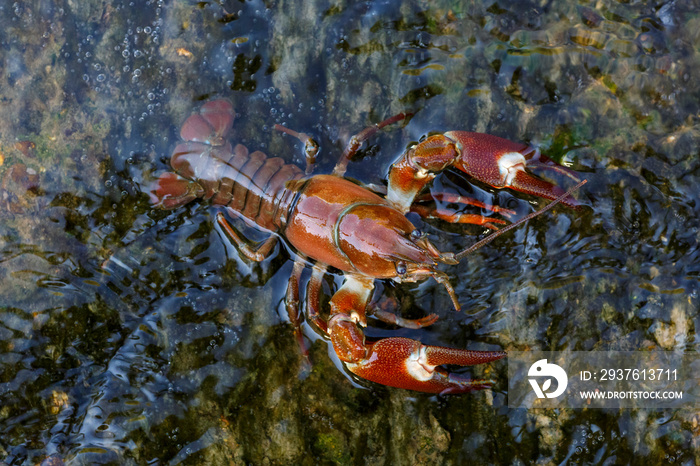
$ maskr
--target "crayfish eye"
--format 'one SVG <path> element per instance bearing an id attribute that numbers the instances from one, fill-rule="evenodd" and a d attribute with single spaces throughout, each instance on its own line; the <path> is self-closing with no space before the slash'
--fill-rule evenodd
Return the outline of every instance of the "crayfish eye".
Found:
<path id="1" fill-rule="evenodd" d="M 407 271 L 407 267 L 405 262 L 404 261 L 400 261 L 396 263 L 396 270 L 399 275 L 405 275 Z"/>
<path id="2" fill-rule="evenodd" d="M 422 231 L 418 229 L 414 229 L 410 234 L 410 238 L 414 241 L 416 241 L 420 239 L 423 235 Z"/>

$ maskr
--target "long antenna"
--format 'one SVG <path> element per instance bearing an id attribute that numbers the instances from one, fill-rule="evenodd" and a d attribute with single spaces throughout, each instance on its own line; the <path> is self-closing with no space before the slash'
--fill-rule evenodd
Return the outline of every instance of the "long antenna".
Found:
<path id="1" fill-rule="evenodd" d="M 565 193 L 538 211 L 531 213 L 519 220 L 489 235 L 463 251 L 457 254 L 455 254 L 454 259 L 459 261 L 476 250 L 491 242 L 499 236 L 513 229 L 518 227 L 524 223 L 537 216 L 546 212 L 569 196 L 575 191 L 585 184 L 588 181 L 584 179 Z"/>

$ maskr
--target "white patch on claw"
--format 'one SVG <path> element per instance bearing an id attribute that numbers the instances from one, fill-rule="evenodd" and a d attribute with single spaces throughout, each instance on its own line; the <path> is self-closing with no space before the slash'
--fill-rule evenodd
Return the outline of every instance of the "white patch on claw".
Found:
<path id="1" fill-rule="evenodd" d="M 518 172 L 525 170 L 526 162 L 524 155 L 518 152 L 509 152 L 501 155 L 498 159 L 498 163 L 499 171 L 502 177 L 505 186 L 510 186 Z"/>
<path id="2" fill-rule="evenodd" d="M 434 370 L 436 366 L 427 363 L 426 347 L 422 345 L 416 350 L 406 359 L 405 364 L 406 369 L 413 379 L 420 381 L 427 381 L 432 379 L 433 377 Z"/>

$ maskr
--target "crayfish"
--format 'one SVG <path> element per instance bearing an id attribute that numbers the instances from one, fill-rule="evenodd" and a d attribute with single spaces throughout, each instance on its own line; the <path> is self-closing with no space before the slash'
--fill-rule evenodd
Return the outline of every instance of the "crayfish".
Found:
<path id="1" fill-rule="evenodd" d="M 444 365 L 468 366 L 498 360 L 507 354 L 502 351 L 475 351 L 424 345 L 410 338 L 394 337 L 368 341 L 363 332 L 370 312 L 383 321 L 403 327 L 421 328 L 437 321 L 435 313 L 421 319 L 404 319 L 388 311 L 368 308 L 376 279 L 414 282 L 432 278 L 445 287 L 456 309 L 461 309 L 447 275 L 437 269 L 439 264 L 455 264 L 479 246 L 560 202 L 573 208 L 579 205 L 570 193 L 585 181 L 568 192 L 527 172 L 530 167 L 552 169 L 579 181 L 576 173 L 552 161 L 532 147 L 485 134 L 455 131 L 430 136 L 405 151 L 391 167 L 385 194 L 342 177 L 350 161 L 364 141 L 384 127 L 406 118 L 403 113 L 364 130 L 351 139 L 331 175 L 307 175 L 318 147 L 310 137 L 278 125 L 277 129 L 300 139 L 307 147 L 307 172 L 277 157 L 270 158 L 258 151 L 250 153 L 242 144 L 233 146 L 227 139 L 236 113 L 228 100 L 209 101 L 186 120 L 181 130 L 182 143 L 177 145 L 170 160 L 174 172 L 163 173 L 149 190 L 154 205 L 170 210 L 198 198 L 206 199 L 271 235 L 257 247 L 252 247 L 221 212 L 216 220 L 245 258 L 261 262 L 281 238 L 297 253 L 286 295 L 286 308 L 302 348 L 299 282 L 306 263 L 314 263 L 307 291 L 307 317 L 332 344 L 339 359 L 357 376 L 384 385 L 431 393 L 457 393 L 489 387 L 490 380 L 471 380 L 447 370 Z M 503 228 L 461 253 L 441 252 L 404 215 L 412 210 L 420 215 L 454 222 L 480 224 L 496 230 L 495 223 L 506 223 L 478 215 L 455 214 L 438 207 L 430 208 L 415 202 L 419 196 L 450 197 L 447 193 L 424 194 L 424 190 L 442 170 L 452 167 L 496 188 L 509 188 L 553 200 L 547 207 Z M 344 272 L 344 283 L 331 297 L 328 314 L 321 310 L 322 280 L 329 267 Z M 497 212 L 499 208 L 461 197 L 458 202 L 477 205 Z"/>

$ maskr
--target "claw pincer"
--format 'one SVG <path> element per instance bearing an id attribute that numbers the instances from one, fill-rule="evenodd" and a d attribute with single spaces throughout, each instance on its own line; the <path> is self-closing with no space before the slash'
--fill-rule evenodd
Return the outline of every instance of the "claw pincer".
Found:
<path id="1" fill-rule="evenodd" d="M 498 189 L 509 188 L 528 194 L 553 200 L 564 194 L 564 190 L 549 182 L 528 173 L 529 169 L 537 168 L 555 171 L 577 181 L 581 180 L 575 172 L 554 162 L 541 154 L 539 150 L 525 144 L 513 142 L 499 137 L 487 134 L 461 131 L 450 131 L 445 133 L 431 136 L 408 150 L 392 167 L 389 177 L 389 189 L 388 198 L 404 212 L 410 210 L 418 193 L 444 169 L 450 167 L 457 168 L 474 179 Z M 573 197 L 569 196 L 560 202 L 574 209 L 579 204 Z M 482 224 L 477 217 L 472 223 Z"/>
<path id="2" fill-rule="evenodd" d="M 331 175 L 310 175 L 317 146 L 308 135 L 276 126 L 279 131 L 298 138 L 307 148 L 307 170 L 286 163 L 280 158 L 271 158 L 227 141 L 235 116 L 231 102 L 220 100 L 208 102 L 185 121 L 181 131 L 182 143 L 178 144 L 170 160 L 174 173 L 164 173 L 150 188 L 151 201 L 158 207 L 172 209 L 198 198 L 206 199 L 271 235 L 263 244 L 253 248 L 221 212 L 216 221 L 247 259 L 258 262 L 266 258 L 281 237 L 298 253 L 286 294 L 286 308 L 302 350 L 307 354 L 301 331 L 302 314 L 299 310 L 299 280 L 308 260 L 315 262 L 307 290 L 307 319 L 330 341 L 339 359 L 357 376 L 380 384 L 430 393 L 458 393 L 490 387 L 491 380 L 471 380 L 450 372 L 443 366 L 468 366 L 496 361 L 507 354 L 502 351 L 474 351 L 427 345 L 408 338 L 396 337 L 367 341 L 364 332 L 368 314 L 393 325 L 419 329 L 437 321 L 435 314 L 411 321 L 370 305 L 376 279 L 413 282 L 432 278 L 445 287 L 457 311 L 460 305 L 446 273 L 437 267 L 454 264 L 479 247 L 560 202 L 570 206 L 578 205 L 568 192 L 526 172 L 532 168 L 548 168 L 578 180 L 575 173 L 556 164 L 528 146 L 489 135 L 456 131 L 430 136 L 404 153 L 390 169 L 386 197 L 343 177 L 345 169 L 360 145 L 378 130 L 407 117 L 401 114 L 368 128 L 352 138 Z M 507 226 L 461 253 L 440 252 L 404 215 L 412 210 L 424 217 L 435 217 L 450 221 L 482 224 L 494 229 L 505 222 L 475 215 L 456 215 L 439 208 L 432 209 L 416 205 L 425 200 L 451 199 L 503 213 L 507 210 L 449 193 L 423 194 L 427 185 L 443 170 L 455 167 L 477 180 L 497 188 L 507 187 L 556 201 L 545 208 Z M 329 266 L 344 273 L 344 284 L 333 294 L 327 318 L 323 317 L 321 302 L 324 275 Z"/>
<path id="3" fill-rule="evenodd" d="M 495 361 L 506 356 L 505 351 L 473 351 L 434 346 L 426 346 L 415 340 L 398 337 L 381 339 L 370 345 L 364 358 L 357 362 L 346 364 L 349 370 L 359 376 L 380 384 L 429 393 L 447 394 L 461 393 L 490 387 L 494 381 L 468 379 L 442 369 L 441 365 L 471 366 Z"/>
<path id="4" fill-rule="evenodd" d="M 383 385 L 431 393 L 458 393 L 485 388 L 493 383 L 489 380 L 471 380 L 448 372 L 438 366 L 445 365 L 470 366 L 494 361 L 505 357 L 506 353 L 502 351 L 473 351 L 434 346 L 426 346 L 415 340 L 401 337 L 384 338 L 374 342 L 367 342 L 361 327 L 366 326 L 364 310 L 373 290 L 372 281 L 359 277 L 349 276 L 330 301 L 331 313 L 327 331 L 336 353 L 350 371 L 360 377 Z"/>
<path id="5" fill-rule="evenodd" d="M 564 194 L 564 190 L 548 182 L 527 173 L 527 169 L 538 168 L 554 170 L 580 182 L 576 173 L 558 164 L 541 154 L 539 150 L 525 144 L 512 142 L 493 135 L 458 131 L 445 132 L 446 137 L 456 142 L 461 154 L 454 166 L 476 179 L 497 188 L 511 188 L 521 192 L 553 200 Z M 575 207 L 579 204 L 571 197 L 567 197 L 561 202 L 570 207 Z"/>

